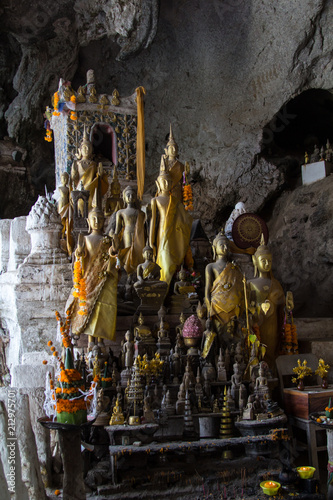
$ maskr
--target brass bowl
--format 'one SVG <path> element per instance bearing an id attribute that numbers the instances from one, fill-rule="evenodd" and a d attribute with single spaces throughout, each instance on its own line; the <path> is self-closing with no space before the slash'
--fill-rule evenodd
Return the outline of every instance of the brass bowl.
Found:
<path id="1" fill-rule="evenodd" d="M 186 347 L 193 347 L 197 346 L 200 340 L 200 337 L 183 337 L 184 343 Z"/>

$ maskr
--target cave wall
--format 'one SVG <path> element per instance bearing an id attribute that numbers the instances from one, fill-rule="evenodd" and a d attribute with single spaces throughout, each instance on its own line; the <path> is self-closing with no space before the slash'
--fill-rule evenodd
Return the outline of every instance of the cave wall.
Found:
<path id="1" fill-rule="evenodd" d="M 195 214 L 201 218 L 208 234 L 212 234 L 225 220 L 234 204 L 241 199 L 246 203 L 248 210 L 263 214 L 272 200 L 280 212 L 270 212 L 270 217 L 283 217 L 284 203 L 276 203 L 291 188 L 285 181 L 285 169 L 272 161 L 266 154 L 277 131 L 271 120 L 278 114 L 281 133 L 296 117 L 288 111 L 288 102 L 308 89 L 332 89 L 332 3 L 328 0 L 213 0 L 209 2 L 202 0 L 149 0 L 143 4 L 139 0 L 98 2 L 86 0 L 33 3 L 30 9 L 14 1 L 3 8 L 3 36 L 12 42 L 14 58 L 3 57 L 11 73 L 17 69 L 12 84 L 2 85 L 1 101 L 5 114 L 7 133 L 28 149 L 27 164 L 33 182 L 39 189 L 43 182 L 52 186 L 52 145 L 43 142 L 42 113 L 60 77 L 71 80 L 75 89 L 85 81 L 86 70 L 94 68 L 98 91 L 111 93 L 116 87 L 121 95 L 130 95 L 139 84 L 146 88 L 145 120 L 146 126 L 146 187 L 152 194 L 170 122 L 179 148 L 181 161 L 190 161 L 193 181 Z M 307 229 L 301 219 L 295 229 L 301 233 Z M 274 261 L 274 268 L 281 266 L 280 253 Z"/>

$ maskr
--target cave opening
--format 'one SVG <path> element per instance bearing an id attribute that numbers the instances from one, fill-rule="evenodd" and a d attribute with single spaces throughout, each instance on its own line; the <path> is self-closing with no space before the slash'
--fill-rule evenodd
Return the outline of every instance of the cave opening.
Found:
<path id="1" fill-rule="evenodd" d="M 311 89 L 303 92 L 283 105 L 270 122 L 263 128 L 262 149 L 261 155 L 284 171 L 287 183 L 293 188 L 296 184 L 301 182 L 301 171 L 300 167 L 304 162 L 305 152 L 310 158 L 314 150 L 315 146 L 326 149 L 327 139 L 332 145 L 333 141 L 333 94 L 329 91 L 321 89 Z"/>

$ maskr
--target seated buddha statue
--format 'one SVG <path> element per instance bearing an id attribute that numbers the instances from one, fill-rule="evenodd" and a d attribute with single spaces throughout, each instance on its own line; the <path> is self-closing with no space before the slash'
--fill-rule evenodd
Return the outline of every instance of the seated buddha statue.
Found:
<path id="1" fill-rule="evenodd" d="M 247 282 L 250 289 L 250 300 L 254 301 L 255 305 L 253 317 L 253 321 L 258 324 L 260 332 L 260 342 L 266 346 L 265 360 L 273 372 L 275 372 L 275 360 L 279 353 L 280 336 L 282 329 L 284 316 L 285 296 L 282 288 L 279 282 L 273 277 L 272 270 L 272 253 L 266 245 L 263 238 L 253 257 L 253 262 L 255 270 L 255 277 Z"/>
<path id="2" fill-rule="evenodd" d="M 222 339 L 223 333 L 226 333 L 226 327 L 231 320 L 239 317 L 242 311 L 244 303 L 243 280 L 242 274 L 237 266 L 229 261 L 228 252 L 229 241 L 221 231 L 215 238 L 213 242 L 213 253 L 216 261 L 207 265 L 205 272 L 205 298 L 208 314 L 215 322 L 219 337 L 220 346 L 222 346 Z"/>
<path id="3" fill-rule="evenodd" d="M 116 226 L 114 236 L 115 244 L 116 248 L 123 247 L 126 251 L 124 254 L 124 267 L 127 273 L 130 274 L 136 272 L 137 266 L 143 261 L 142 254 L 146 239 L 145 223 L 145 215 L 143 211 L 137 207 L 137 196 L 136 189 L 132 186 L 127 186 L 123 192 L 123 198 L 127 208 L 118 210 L 116 216 Z M 122 232 L 121 241 L 118 240 Z"/>
<path id="4" fill-rule="evenodd" d="M 149 246 L 145 246 L 142 253 L 144 261 L 143 263 L 137 266 L 137 280 L 134 284 L 134 289 L 141 301 L 138 311 L 146 311 L 151 314 L 159 311 L 163 303 L 168 290 L 168 286 L 166 282 L 160 280 L 160 275 L 161 269 L 159 265 L 153 261 L 153 249 Z"/>
<path id="5" fill-rule="evenodd" d="M 144 324 L 144 318 L 141 312 L 138 318 L 138 323 L 134 328 L 134 337 L 144 341 L 148 340 L 153 339 L 152 333 L 150 329 L 147 325 Z"/>

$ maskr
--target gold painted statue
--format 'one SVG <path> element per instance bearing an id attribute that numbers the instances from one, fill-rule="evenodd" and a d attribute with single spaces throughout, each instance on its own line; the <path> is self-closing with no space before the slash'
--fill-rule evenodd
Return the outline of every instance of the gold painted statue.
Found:
<path id="1" fill-rule="evenodd" d="M 137 270 L 137 275 L 138 281 L 133 285 L 135 286 L 141 284 L 145 281 L 150 282 L 156 282 L 160 283 L 160 274 L 161 268 L 153 260 L 153 249 L 149 246 L 145 246 L 142 253 L 144 259 L 143 263 L 138 265 Z"/>
<path id="2" fill-rule="evenodd" d="M 219 331 L 231 321 L 231 319 L 240 315 L 244 306 L 243 278 L 242 274 L 237 266 L 228 260 L 228 250 L 229 240 L 221 231 L 215 238 L 213 242 L 213 253 L 216 261 L 207 265 L 205 272 L 205 298 L 208 314 L 213 320 L 218 320 L 220 326 Z"/>
<path id="3" fill-rule="evenodd" d="M 145 215 L 143 211 L 137 207 L 137 197 L 136 188 L 127 185 L 123 193 L 124 202 L 126 203 L 127 207 L 117 211 L 116 218 L 115 240 L 117 248 L 119 245 L 119 237 L 122 231 L 121 243 L 124 249 L 127 249 L 124 259 L 124 267 L 128 275 L 135 272 L 139 264 L 143 262 L 142 252 L 146 242 L 145 219 Z"/>
<path id="4" fill-rule="evenodd" d="M 110 186 L 111 192 L 111 197 L 107 198 L 105 206 L 105 215 L 107 218 L 119 210 L 124 208 L 124 203 L 121 197 L 121 188 L 119 180 L 117 175 L 116 166 L 114 166 L 113 179 Z"/>
<path id="5" fill-rule="evenodd" d="M 84 190 L 90 191 L 89 202 L 89 210 L 92 206 L 92 201 L 95 191 L 100 183 L 101 196 L 105 195 L 108 189 L 108 185 L 107 174 L 103 172 L 102 164 L 97 165 L 97 164 L 93 159 L 93 145 L 89 139 L 87 131 L 85 129 L 77 157 L 77 159 L 73 161 L 71 172 L 71 180 L 73 185 L 73 189 L 79 189 L 82 183 Z"/>
<path id="6" fill-rule="evenodd" d="M 170 283 L 177 266 L 181 265 L 188 250 L 190 241 L 190 235 L 192 223 L 192 218 L 185 209 L 183 205 L 177 198 L 170 194 L 170 190 L 172 186 L 172 179 L 169 173 L 163 168 L 157 180 L 159 191 L 159 195 L 151 200 L 151 209 L 152 213 L 150 227 L 150 244 L 156 256 L 156 262 L 161 268 L 161 280 Z"/>
<path id="7" fill-rule="evenodd" d="M 143 340 L 147 339 L 152 337 L 152 333 L 150 329 L 147 325 L 144 324 L 144 318 L 141 312 L 138 318 L 138 323 L 134 328 L 134 337 Z"/>
<path id="8" fill-rule="evenodd" d="M 115 333 L 117 310 L 117 295 L 118 273 L 116 266 L 116 258 L 111 252 L 111 239 L 103 234 L 104 216 L 102 211 L 97 205 L 97 190 L 93 202 L 93 209 L 89 212 L 88 221 L 91 232 L 86 236 L 79 235 L 77 248 L 75 252 L 75 256 L 76 260 L 80 259 L 82 267 L 82 274 L 85 284 L 85 302 L 86 314 L 82 315 L 79 298 L 71 296 L 68 301 L 66 308 L 69 308 L 72 313 L 72 330 L 74 335 L 79 335 L 84 333 L 89 335 L 89 340 L 90 346 L 93 341 L 93 337 L 103 338 L 111 340 L 115 339 Z"/>
<path id="9" fill-rule="evenodd" d="M 168 141 L 167 145 L 165 149 L 165 154 L 161 158 L 161 170 L 163 169 L 165 164 L 165 169 L 170 175 L 172 180 L 170 190 L 172 195 L 176 197 L 181 203 L 182 199 L 182 185 L 183 175 L 185 168 L 183 163 L 178 160 L 178 147 L 173 137 L 171 125 L 170 123 L 170 132 Z"/>
<path id="10" fill-rule="evenodd" d="M 272 255 L 270 250 L 265 244 L 263 237 L 261 243 L 253 257 L 253 262 L 255 270 L 255 277 L 248 281 L 250 289 L 250 300 L 255 302 L 255 312 L 252 320 L 258 324 L 260 331 L 260 342 L 268 347 L 264 359 L 272 370 L 275 371 L 275 360 L 279 353 L 280 336 L 282 328 L 284 316 L 285 297 L 284 292 L 279 282 L 273 277 L 272 270 Z"/>
<path id="11" fill-rule="evenodd" d="M 58 189 L 59 195 L 59 199 L 57 205 L 57 209 L 60 216 L 63 227 L 62 232 L 62 238 L 66 238 L 66 250 L 70 256 L 73 250 L 74 241 L 71 232 L 71 210 L 69 198 L 70 194 L 70 189 L 68 185 L 70 177 L 66 171 L 61 174 L 61 181 L 62 185 Z"/>

